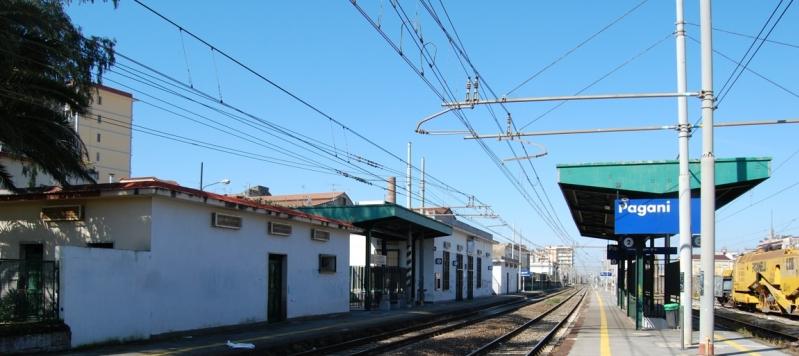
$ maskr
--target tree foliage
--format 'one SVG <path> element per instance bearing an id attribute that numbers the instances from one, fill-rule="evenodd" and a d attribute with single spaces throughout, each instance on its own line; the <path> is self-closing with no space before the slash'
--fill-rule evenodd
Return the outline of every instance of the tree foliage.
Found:
<path id="1" fill-rule="evenodd" d="M 92 99 L 93 83 L 101 81 L 103 73 L 114 64 L 114 41 L 104 38 L 83 36 L 80 29 L 74 26 L 64 10 L 64 0 L 0 0 L 0 140 L 4 152 L 9 152 L 30 161 L 63 185 L 68 185 L 70 179 L 93 180 L 85 163 L 87 155 L 85 146 L 69 122 L 69 112 L 83 114 L 87 112 Z M 0 186 L 17 191 L 6 169 L 0 164 Z"/>

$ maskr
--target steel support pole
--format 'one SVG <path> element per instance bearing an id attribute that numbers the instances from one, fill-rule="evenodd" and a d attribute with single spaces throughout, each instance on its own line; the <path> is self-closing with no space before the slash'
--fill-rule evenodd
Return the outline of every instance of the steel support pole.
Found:
<path id="1" fill-rule="evenodd" d="M 635 292 L 634 290 L 636 303 L 635 308 L 635 318 L 636 330 L 641 330 L 643 323 L 644 293 L 643 294 L 644 285 L 643 287 L 644 269 L 644 247 L 646 240 L 644 239 L 636 238 L 635 241 Z"/>
<path id="2" fill-rule="evenodd" d="M 701 267 L 700 274 L 704 276 L 702 292 L 700 299 L 700 326 L 699 355 L 714 355 L 714 272 L 715 236 L 715 164 L 713 134 L 714 95 L 713 90 L 712 35 L 711 0 L 700 0 L 701 75 L 702 121 L 703 125 L 702 136 L 701 179 Z"/>
<path id="3" fill-rule="evenodd" d="M 687 102 L 687 97 L 678 97 L 678 124 L 679 168 L 678 187 L 679 209 L 679 267 L 682 284 L 680 291 L 682 337 L 682 349 L 692 346 L 692 260 L 691 229 L 691 197 L 689 163 L 689 148 L 690 126 L 688 121 Z M 677 80 L 678 92 L 686 92 L 687 86 L 684 17 L 684 0 L 676 0 L 676 26 Z"/>
<path id="4" fill-rule="evenodd" d="M 406 206 L 408 209 L 412 209 L 412 154 L 412 146 L 411 142 L 408 142 L 407 147 L 407 159 L 406 182 Z"/>
<path id="5" fill-rule="evenodd" d="M 371 254 L 372 232 L 371 227 L 367 228 L 365 238 L 365 261 L 364 276 L 363 287 L 365 292 L 364 303 L 365 303 L 364 308 L 366 310 L 371 310 L 372 299 L 371 288 Z"/>

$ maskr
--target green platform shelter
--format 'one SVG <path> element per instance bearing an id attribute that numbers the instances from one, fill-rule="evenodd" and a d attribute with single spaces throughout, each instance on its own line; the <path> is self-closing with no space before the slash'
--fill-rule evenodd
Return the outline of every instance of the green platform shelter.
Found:
<path id="1" fill-rule="evenodd" d="M 358 227 L 363 229 L 366 238 L 365 265 L 365 272 L 363 290 L 372 291 L 370 272 L 372 238 L 380 238 L 384 246 L 380 249 L 386 254 L 385 242 L 391 240 L 408 242 L 411 247 L 411 259 L 412 263 L 406 285 L 407 297 L 411 300 L 418 294 L 417 300 L 421 300 L 423 295 L 416 290 L 422 290 L 413 285 L 414 280 L 418 279 L 421 286 L 423 282 L 420 266 L 416 264 L 417 254 L 423 253 L 420 240 L 452 235 L 452 227 L 446 224 L 396 204 L 387 203 L 365 205 L 343 206 L 308 207 L 298 209 L 312 214 L 349 222 Z M 365 309 L 369 309 L 371 305 L 371 294 L 367 293 L 366 298 Z M 421 255 L 418 259 L 424 259 Z"/>
<path id="2" fill-rule="evenodd" d="M 621 237 L 614 233 L 614 200 L 619 199 L 678 198 L 679 162 L 675 160 L 665 161 L 612 162 L 604 163 L 564 164 L 557 165 L 559 185 L 580 234 L 585 237 L 620 242 Z M 635 256 L 623 254 L 618 262 L 617 303 L 621 308 L 627 309 L 628 315 L 636 319 L 636 328 L 641 328 L 644 315 L 644 305 L 652 302 L 654 273 L 644 268 L 646 263 L 653 263 L 654 256 L 644 256 L 645 245 L 648 240 L 654 248 L 654 239 L 666 237 L 663 235 L 624 235 L 635 237 Z M 724 206 L 770 177 L 771 158 L 758 157 L 752 158 L 742 158 L 716 159 L 715 173 L 716 183 L 716 209 Z M 690 181 L 692 197 L 700 198 L 700 161 L 690 161 Z M 666 280 L 677 278 L 671 270 L 666 267 Z M 650 300 L 645 300 L 646 293 L 650 296 Z"/>

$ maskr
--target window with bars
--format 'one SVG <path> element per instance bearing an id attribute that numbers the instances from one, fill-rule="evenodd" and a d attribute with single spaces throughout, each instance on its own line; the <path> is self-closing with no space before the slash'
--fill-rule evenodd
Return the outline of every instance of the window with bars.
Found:
<path id="1" fill-rule="evenodd" d="M 476 263 L 476 268 L 477 266 L 476 273 L 476 288 L 481 288 L 482 286 L 482 259 L 478 256 Z"/>
<path id="2" fill-rule="evenodd" d="M 450 286 L 450 253 L 444 250 L 443 255 L 442 269 L 443 281 L 443 290 L 449 290 Z"/>

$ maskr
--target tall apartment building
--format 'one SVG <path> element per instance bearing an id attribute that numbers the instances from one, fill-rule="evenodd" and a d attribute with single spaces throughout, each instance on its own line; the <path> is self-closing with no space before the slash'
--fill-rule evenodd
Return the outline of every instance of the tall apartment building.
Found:
<path id="1" fill-rule="evenodd" d="M 548 246 L 546 249 L 549 256 L 549 261 L 555 262 L 562 267 L 573 266 L 574 260 L 574 251 L 573 247 L 569 246 Z"/>
<path id="2" fill-rule="evenodd" d="M 129 93 L 101 85 L 97 85 L 90 108 L 85 115 L 75 115 L 69 120 L 84 143 L 88 151 L 87 164 L 92 170 L 95 180 L 99 183 L 108 182 L 111 176 L 114 180 L 129 177 L 131 173 L 132 111 L 133 96 Z M 0 161 L 6 168 L 16 186 L 20 188 L 31 188 L 41 186 L 50 186 L 58 184 L 51 177 L 39 171 L 37 167 L 24 158 L 5 152 L 0 147 Z M 74 181 L 73 184 L 80 184 L 85 182 Z M 0 190 L 0 194 L 11 192 Z"/>
<path id="3" fill-rule="evenodd" d="M 74 117 L 73 120 L 76 130 L 86 146 L 88 153 L 89 164 L 95 171 L 97 183 L 107 182 L 112 178 L 116 180 L 130 177 L 131 169 L 131 152 L 132 134 L 131 129 L 133 96 L 129 93 L 101 85 L 97 85 L 97 90 L 94 94 L 91 106 L 86 115 Z"/>

